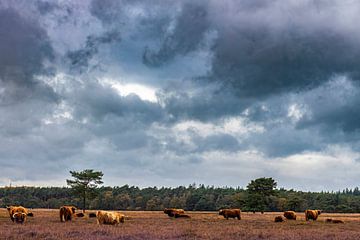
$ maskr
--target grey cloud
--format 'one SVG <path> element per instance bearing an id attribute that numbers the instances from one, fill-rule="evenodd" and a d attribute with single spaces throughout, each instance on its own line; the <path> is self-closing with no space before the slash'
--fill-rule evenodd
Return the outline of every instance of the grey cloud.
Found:
<path id="1" fill-rule="evenodd" d="M 0 40 L 0 81 L 5 88 L 0 96 L 2 104 L 11 104 L 22 99 L 31 98 L 42 98 L 47 101 L 56 101 L 58 97 L 47 85 L 36 79 L 36 75 L 48 75 L 52 73 L 53 69 L 45 67 L 44 62 L 53 60 L 53 51 L 45 30 L 41 28 L 37 21 L 32 19 L 25 19 L 13 9 L 8 8 L 6 9 L 0 9 L 0 35 L 2 36 Z"/>
<path id="2" fill-rule="evenodd" d="M 209 26 L 207 7 L 204 1 L 198 1 L 196 2 L 186 2 L 182 8 L 181 13 L 176 19 L 175 28 L 171 33 L 165 34 L 163 42 L 162 42 L 159 50 L 154 50 L 146 48 L 143 55 L 143 63 L 152 67 L 157 67 L 171 60 L 173 60 L 176 55 L 184 55 L 195 50 L 200 45 Z"/>
<path id="3" fill-rule="evenodd" d="M 70 61 L 71 68 L 74 70 L 82 72 L 88 68 L 89 68 L 89 62 L 94 56 L 94 55 L 98 53 L 98 49 L 100 45 L 113 43 L 118 42 L 121 40 L 119 32 L 114 30 L 115 31 L 110 31 L 105 33 L 102 35 L 98 36 L 94 36 L 92 35 L 88 36 L 85 45 L 85 47 L 81 49 L 69 52 L 67 55 Z"/>
<path id="4" fill-rule="evenodd" d="M 201 138 L 197 139 L 195 139 L 195 142 L 198 142 L 198 147 L 197 151 L 201 152 L 204 151 L 211 150 L 215 150 L 227 152 L 227 151 L 234 152 L 240 150 L 240 146 L 238 141 L 236 138 L 229 134 L 215 134 L 206 137 L 202 139 Z"/>
<path id="5" fill-rule="evenodd" d="M 189 119 L 195 119 L 203 121 L 210 121 L 229 116 L 233 116 L 241 113 L 254 99 L 243 99 L 242 101 L 237 97 L 234 94 L 231 89 L 224 88 L 216 84 L 206 84 L 201 78 L 200 80 L 191 82 L 187 81 L 183 81 L 176 83 L 175 82 L 158 93 L 159 100 L 164 104 L 166 112 L 172 116 L 174 122 Z"/>
<path id="6" fill-rule="evenodd" d="M 237 31 L 232 34 L 232 38 L 225 33 L 220 35 L 222 39 L 218 41 L 215 51 L 215 55 L 213 65 L 213 74 L 212 78 L 216 81 L 222 81 L 236 89 L 240 97 L 253 96 L 266 96 L 288 91 L 298 91 L 304 89 L 310 89 L 317 86 L 326 81 L 335 73 L 348 73 L 358 78 L 358 61 L 360 58 L 360 52 L 358 47 L 340 34 L 329 30 L 317 31 L 314 33 L 303 33 L 289 29 L 279 35 L 274 37 L 271 28 L 263 27 L 256 27 Z"/>
<path id="7" fill-rule="evenodd" d="M 119 117 L 128 118 L 141 122 L 150 122 L 162 120 L 163 113 L 159 104 L 141 100 L 137 95 L 133 94 L 125 96 L 121 96 L 111 88 L 102 86 L 98 82 L 87 80 L 84 85 L 79 87 L 68 93 L 68 100 L 74 108 L 74 116 L 78 119 L 89 118 L 89 120 L 100 121 L 112 115 Z"/>
<path id="8" fill-rule="evenodd" d="M 59 7 L 58 4 L 54 3 L 55 2 L 41 1 L 37 1 L 36 4 L 38 10 L 41 14 L 45 14 L 49 13 L 53 11 Z"/>
<path id="9" fill-rule="evenodd" d="M 0 161 L 5 170 L 5 178 L 44 182 L 52 178 L 59 168 L 65 170 L 55 178 L 63 184 L 63 175 L 72 169 L 101 168 L 113 185 L 125 181 L 131 184 L 186 184 L 197 180 L 217 184 L 238 184 L 240 172 L 244 184 L 253 177 L 268 174 L 276 178 L 289 179 L 289 186 L 306 177 L 288 176 L 279 170 L 289 156 L 301 161 L 302 156 L 312 153 L 316 156 L 331 156 L 328 150 L 335 146 L 343 146 L 338 151 L 356 159 L 359 148 L 359 66 L 359 46 L 360 33 L 354 23 L 358 21 L 358 4 L 351 5 L 338 1 L 261 1 L 255 0 L 225 1 L 109 1 L 52 2 L 40 0 L 33 4 L 22 0 L 20 4 L 0 3 L 0 132 Z M 104 79 L 123 84 L 143 84 L 157 91 L 158 103 L 141 100 L 136 94 L 121 96 Z M 44 165 L 41 179 L 30 175 L 35 166 L 40 163 Z M 311 188 L 323 180 L 303 181 Z M 27 167 L 19 174 L 13 170 L 19 165 Z M 339 173 L 330 165 L 326 176 L 332 176 L 330 172 Z M 223 120 L 227 119 L 237 119 L 225 127 Z M 178 130 L 187 125 L 195 124 L 194 129 Z M 252 130 L 253 125 L 260 126 L 261 130 Z"/>
<path id="10" fill-rule="evenodd" d="M 360 86 L 358 82 L 354 82 L 346 76 L 335 76 L 333 79 L 319 87 L 299 95 L 298 98 L 299 102 L 307 106 L 309 112 L 298 122 L 297 126 L 302 129 L 317 126 L 324 129 L 324 131 L 329 133 L 335 130 L 341 130 L 351 139 L 359 139 L 360 123 L 360 112 L 358 109 L 360 102 Z"/>

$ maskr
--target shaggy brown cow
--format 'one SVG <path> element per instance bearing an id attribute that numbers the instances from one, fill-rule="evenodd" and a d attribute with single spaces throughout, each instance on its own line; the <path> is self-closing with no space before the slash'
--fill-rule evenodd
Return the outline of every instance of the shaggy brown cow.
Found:
<path id="1" fill-rule="evenodd" d="M 296 220 L 296 213 L 293 211 L 285 211 L 284 214 L 283 214 L 286 219 L 291 220 Z"/>
<path id="2" fill-rule="evenodd" d="M 183 214 L 185 213 L 183 209 L 169 208 L 165 208 L 164 211 L 164 213 L 168 215 L 170 217 L 175 217 L 176 214 Z"/>
<path id="3" fill-rule="evenodd" d="M 239 221 L 241 218 L 241 210 L 239 209 L 222 209 L 219 211 L 219 215 L 223 215 L 225 219 L 234 218 L 238 218 Z"/>
<path id="4" fill-rule="evenodd" d="M 71 221 L 74 214 L 75 214 L 76 208 L 73 206 L 62 206 L 60 209 L 60 221 L 62 222 Z"/>
<path id="5" fill-rule="evenodd" d="M 335 219 L 328 218 L 327 220 L 326 218 L 326 222 L 331 223 L 344 223 L 344 221 L 343 220 Z"/>
<path id="6" fill-rule="evenodd" d="M 27 218 L 27 216 L 33 216 L 33 213 L 30 212 L 25 208 L 21 206 L 8 206 L 7 209 L 9 213 L 10 217 L 12 221 L 18 223 L 22 223 L 26 222 Z"/>
<path id="7" fill-rule="evenodd" d="M 306 210 L 305 213 L 305 217 L 306 221 L 311 220 L 315 220 L 313 221 L 317 220 L 318 216 L 322 213 L 321 212 L 320 210 Z"/>
<path id="8" fill-rule="evenodd" d="M 284 220 L 282 216 L 276 216 L 274 220 L 274 222 L 283 222 Z"/>
<path id="9" fill-rule="evenodd" d="M 118 225 L 120 222 L 123 223 L 124 223 L 125 219 L 125 215 L 118 212 L 100 211 L 98 211 L 96 215 L 97 219 L 97 223 L 100 224 Z"/>

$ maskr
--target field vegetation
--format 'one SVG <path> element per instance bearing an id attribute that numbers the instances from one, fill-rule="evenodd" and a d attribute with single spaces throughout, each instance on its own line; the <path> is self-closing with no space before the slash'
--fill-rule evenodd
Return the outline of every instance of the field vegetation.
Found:
<path id="1" fill-rule="evenodd" d="M 252 240 L 263 239 L 290 240 L 295 239 L 332 240 L 347 239 L 351 240 L 356 239 L 360 239 L 360 214 L 323 213 L 317 221 L 312 221 L 306 222 L 303 213 L 298 213 L 298 219 L 295 221 L 287 221 L 280 223 L 274 223 L 274 217 L 283 213 L 269 212 L 265 212 L 264 214 L 242 213 L 242 220 L 238 220 L 232 219 L 226 220 L 216 212 L 187 212 L 191 217 L 191 219 L 180 219 L 170 218 L 161 211 L 123 211 L 126 215 L 128 219 L 124 223 L 117 226 L 105 225 L 100 226 L 96 224 L 96 219 L 87 217 L 74 219 L 73 221 L 64 223 L 60 222 L 58 210 L 33 209 L 34 217 L 29 219 L 24 225 L 12 223 L 5 208 L 0 210 L 0 239 L 105 239 L 216 239 L 241 239 Z M 344 221 L 344 224 L 326 223 L 326 218 L 340 219 Z"/>

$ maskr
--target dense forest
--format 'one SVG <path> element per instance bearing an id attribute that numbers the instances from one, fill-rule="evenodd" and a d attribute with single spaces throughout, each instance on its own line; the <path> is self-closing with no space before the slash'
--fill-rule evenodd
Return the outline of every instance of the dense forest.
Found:
<path id="1" fill-rule="evenodd" d="M 358 188 L 335 192 L 308 192 L 280 189 L 276 189 L 276 182 L 271 178 L 262 178 L 251 181 L 246 189 L 227 187 L 217 187 L 191 184 L 187 187 L 182 186 L 174 188 L 164 188 L 150 187 L 141 189 L 137 187 L 125 185 L 120 187 L 99 187 L 95 196 L 88 200 L 86 208 L 91 209 L 144 210 L 161 210 L 166 207 L 171 207 L 182 208 L 189 211 L 193 210 L 210 211 L 217 210 L 221 208 L 240 208 L 244 211 L 281 211 L 288 210 L 303 211 L 306 209 L 321 209 L 326 212 L 360 212 L 360 191 Z M 6 187 L 0 188 L 0 206 L 4 207 L 8 205 L 22 205 L 31 208 L 59 208 L 60 205 L 71 204 L 80 207 L 82 203 L 81 198 L 74 194 L 71 188 L 61 187 L 27 187 Z"/>

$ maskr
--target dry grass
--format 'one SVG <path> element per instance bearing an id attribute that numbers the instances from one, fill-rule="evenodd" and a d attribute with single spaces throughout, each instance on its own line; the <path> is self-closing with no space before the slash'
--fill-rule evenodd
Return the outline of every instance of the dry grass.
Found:
<path id="1" fill-rule="evenodd" d="M 360 214 L 322 214 L 317 222 L 304 222 L 304 213 L 298 213 L 298 221 L 286 221 L 282 223 L 274 223 L 274 217 L 283 213 L 268 213 L 262 214 L 242 213 L 242 220 L 237 220 L 233 219 L 225 220 L 215 212 L 186 212 L 193 218 L 189 219 L 176 219 L 170 218 L 161 212 L 145 212 L 141 211 L 131 212 L 124 212 L 130 219 L 118 226 L 97 226 L 95 218 L 78 218 L 71 222 L 62 223 L 59 221 L 58 210 L 51 210 L 37 209 L 33 210 L 35 216 L 32 218 L 28 218 L 28 222 L 24 225 L 12 223 L 7 213 L 6 209 L 0 209 L 0 239 L 104 239 L 217 239 L 221 240 L 232 239 L 244 239 L 248 240 L 263 239 L 285 239 L 289 240 L 294 239 L 310 239 L 314 240 L 319 239 L 360 239 Z M 325 223 L 325 218 L 340 219 L 346 222 L 344 224 Z"/>

